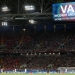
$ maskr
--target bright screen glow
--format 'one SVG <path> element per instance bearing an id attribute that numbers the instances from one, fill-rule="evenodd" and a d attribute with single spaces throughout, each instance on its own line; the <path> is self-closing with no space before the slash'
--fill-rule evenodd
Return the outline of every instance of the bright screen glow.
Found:
<path id="1" fill-rule="evenodd" d="M 52 5 L 52 9 L 53 19 L 56 21 L 75 21 L 75 2 L 68 2 L 70 3 L 66 3 L 54 4 Z"/>

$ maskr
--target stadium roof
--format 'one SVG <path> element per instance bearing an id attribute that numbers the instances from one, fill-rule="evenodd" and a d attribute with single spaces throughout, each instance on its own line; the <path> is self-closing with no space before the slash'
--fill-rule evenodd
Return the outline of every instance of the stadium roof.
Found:
<path id="1" fill-rule="evenodd" d="M 24 22 L 22 23 L 27 22 L 27 20 L 31 19 L 40 20 L 45 20 L 43 21 L 48 20 L 49 20 L 53 17 L 51 16 L 52 8 L 52 4 L 57 2 L 54 0 L 1 0 L 0 3 L 0 19 L 1 23 L 3 21 L 16 22 L 14 23 L 18 22 L 15 20 L 18 20 Z M 26 11 L 24 7 L 26 6 L 24 5 L 33 5 L 35 8 L 35 10 L 30 11 Z M 9 10 L 7 11 L 2 11 L 2 7 L 4 7 L 4 6 L 8 7 Z"/>
<path id="2" fill-rule="evenodd" d="M 43 22 L 44 23 L 49 22 L 50 24 L 50 19 L 52 23 L 52 4 L 64 1 L 64 0 L 1 0 L 0 3 L 0 25 L 2 21 L 8 21 L 10 25 L 20 25 L 29 23 L 29 20 L 34 20 L 38 22 L 38 23 Z M 25 10 L 25 8 L 23 8 L 27 5 L 34 6 L 35 8 L 35 10 L 29 11 Z M 2 11 L 2 7 L 6 7 L 6 10 L 8 11 Z M 69 0 L 65 0 L 66 2 L 71 1 Z"/>

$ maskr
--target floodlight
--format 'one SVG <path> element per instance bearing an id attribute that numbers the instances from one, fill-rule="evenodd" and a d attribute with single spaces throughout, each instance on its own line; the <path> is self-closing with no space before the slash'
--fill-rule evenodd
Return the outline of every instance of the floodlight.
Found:
<path id="1" fill-rule="evenodd" d="M 29 23 L 34 24 L 36 22 L 33 20 L 29 20 Z"/>
<path id="2" fill-rule="evenodd" d="M 53 55 L 55 54 L 54 52 Z"/>
<path id="3" fill-rule="evenodd" d="M 30 5 L 31 6 L 27 5 L 25 6 L 25 10 L 34 10 L 36 8 L 34 6 Z"/>
<path id="4" fill-rule="evenodd" d="M 4 11 L 5 12 L 10 10 L 7 6 L 3 6 L 5 7 L 2 7 L 2 11 Z"/>
<path id="5" fill-rule="evenodd" d="M 45 54 L 46 56 L 46 53 Z"/>
<path id="6" fill-rule="evenodd" d="M 2 22 L 2 26 L 7 26 L 7 22 Z"/>
<path id="7" fill-rule="evenodd" d="M 38 54 L 41 55 L 41 53 Z"/>
<path id="8" fill-rule="evenodd" d="M 25 55 L 30 55 L 28 53 Z"/>
<path id="9" fill-rule="evenodd" d="M 23 31 L 27 30 L 25 29 L 24 27 Z"/>
<path id="10" fill-rule="evenodd" d="M 59 54 L 60 56 L 60 51 Z"/>

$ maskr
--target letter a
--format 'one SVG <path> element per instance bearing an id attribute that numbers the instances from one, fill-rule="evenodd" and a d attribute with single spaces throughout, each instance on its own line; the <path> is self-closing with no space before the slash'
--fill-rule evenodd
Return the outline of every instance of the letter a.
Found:
<path id="1" fill-rule="evenodd" d="M 72 5 L 69 5 L 67 12 L 67 13 L 72 12 L 74 13 L 74 9 L 73 9 Z"/>

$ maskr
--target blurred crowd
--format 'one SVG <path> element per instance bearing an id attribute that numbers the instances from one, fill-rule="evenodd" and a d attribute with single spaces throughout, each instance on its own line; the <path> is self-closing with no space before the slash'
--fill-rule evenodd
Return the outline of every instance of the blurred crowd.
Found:
<path id="1" fill-rule="evenodd" d="M 0 52 L 9 53 L 35 53 L 46 52 L 50 52 L 54 50 L 57 51 L 59 50 L 59 52 L 64 51 L 62 52 L 67 51 L 65 52 L 71 51 L 75 51 L 75 34 L 72 30 L 72 32 L 70 31 L 66 32 L 63 31 L 59 32 L 54 32 L 44 33 L 42 34 L 38 33 L 30 35 L 24 35 L 26 34 L 22 35 L 16 34 L 10 35 L 12 34 L 8 35 L 4 35 L 4 34 L 0 36 Z M 61 66 L 62 67 L 74 67 L 75 65 L 75 58 L 74 56 L 70 56 L 56 55 L 47 55 L 49 56 L 45 55 L 44 56 L 40 55 L 36 56 L 38 55 L 34 56 L 22 56 L 14 57 L 12 56 L 0 57 L 0 65 L 2 68 L 9 69 L 13 69 L 17 68 L 17 69 L 21 68 L 34 69 L 45 69 L 49 68 L 51 69 L 55 69 Z"/>
<path id="2" fill-rule="evenodd" d="M 6 70 L 20 69 L 26 69 L 39 70 L 44 70 L 48 69 L 53 70 L 57 70 L 58 67 L 75 67 L 75 57 L 74 56 L 70 56 L 69 54 L 69 56 L 61 55 L 60 56 L 56 55 L 37 55 L 35 56 L 20 56 L 16 57 L 10 56 L 11 57 L 8 56 L 0 58 L 0 68 L 4 68 Z"/>
<path id="3" fill-rule="evenodd" d="M 75 34 L 72 30 L 72 32 L 66 32 L 63 31 L 59 32 L 53 32 L 49 33 L 51 32 L 47 33 L 42 33 L 44 34 L 38 33 L 30 35 L 18 35 L 20 34 L 15 35 L 17 34 L 11 35 L 12 34 L 8 35 L 1 35 L 0 38 L 0 51 L 5 52 L 10 52 L 13 53 L 13 52 L 17 53 L 15 52 L 19 53 L 22 52 L 20 53 L 24 52 L 22 53 L 26 52 L 25 53 L 29 52 L 27 53 L 31 52 L 29 53 L 34 52 L 50 52 L 54 50 L 58 50 L 63 51 L 61 50 L 66 51 L 71 51 L 69 50 L 74 51 L 75 49 L 75 38 L 74 40 L 75 36 Z"/>

